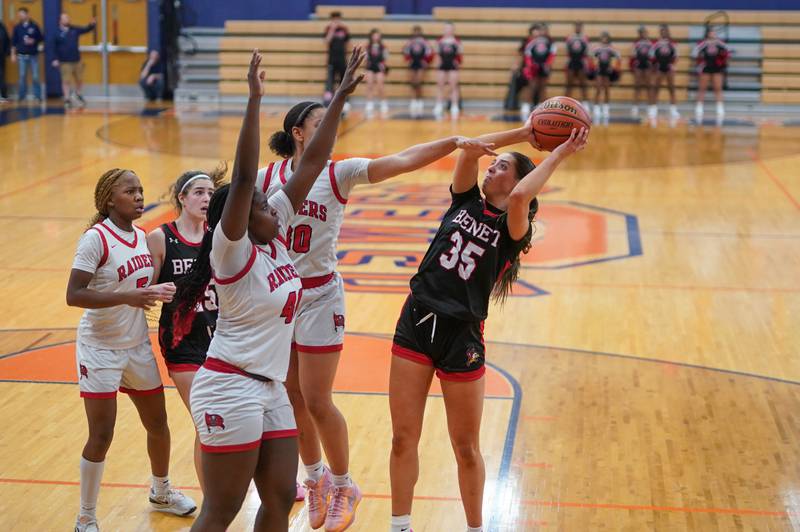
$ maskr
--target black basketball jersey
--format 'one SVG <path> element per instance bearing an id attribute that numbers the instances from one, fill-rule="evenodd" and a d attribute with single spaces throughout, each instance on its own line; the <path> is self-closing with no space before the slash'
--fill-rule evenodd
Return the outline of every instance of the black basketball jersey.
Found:
<path id="1" fill-rule="evenodd" d="M 184 336 L 177 346 L 172 347 L 173 335 L 172 315 L 175 309 L 175 303 L 165 303 L 162 307 L 159 323 L 159 342 L 162 353 L 169 361 L 186 362 L 205 356 L 215 328 L 218 312 L 216 292 L 212 284 L 206 288 L 204 299 L 196 309 L 196 314 L 190 333 Z M 173 282 L 185 275 L 198 256 L 200 243 L 193 243 L 185 239 L 179 232 L 174 222 L 160 226 L 165 236 L 165 253 L 164 260 L 157 283 Z"/>
<path id="2" fill-rule="evenodd" d="M 471 190 L 453 195 L 451 205 L 425 255 L 417 273 L 412 277 L 410 285 L 413 296 L 426 306 L 443 315 L 471 322 L 484 320 L 487 316 L 489 300 L 494 286 L 501 275 L 522 248 L 522 243 L 513 241 L 510 236 L 504 218 L 500 220 L 501 211 L 484 201 L 477 183 Z"/>

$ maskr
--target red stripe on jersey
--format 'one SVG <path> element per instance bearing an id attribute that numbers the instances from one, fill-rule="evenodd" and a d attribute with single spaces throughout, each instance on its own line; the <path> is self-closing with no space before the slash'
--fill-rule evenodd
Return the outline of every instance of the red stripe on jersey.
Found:
<path id="1" fill-rule="evenodd" d="M 281 182 L 285 185 L 287 181 L 285 175 L 285 170 L 288 163 L 289 159 L 284 159 L 279 169 L 279 175 Z"/>
<path id="2" fill-rule="evenodd" d="M 220 359 L 211 357 L 207 357 L 203 365 L 203 367 L 211 371 L 222 373 L 239 375 L 263 382 L 272 382 L 272 379 L 259 375 L 248 372 L 234 365 Z"/>
<path id="3" fill-rule="evenodd" d="M 342 197 L 339 190 L 335 175 L 335 162 L 331 160 L 329 167 L 329 177 L 334 195 L 341 204 L 346 205 L 347 203 L 347 199 Z"/>
<path id="4" fill-rule="evenodd" d="M 94 229 L 99 234 L 103 248 L 103 254 L 101 257 L 100 263 L 98 264 L 98 268 L 103 266 L 106 262 L 108 258 L 109 252 L 107 241 L 102 231 L 98 228 L 93 226 L 89 229 Z"/>
<path id="5" fill-rule="evenodd" d="M 125 240 L 103 222 L 101 221 L 99 225 L 106 229 L 106 230 L 120 242 L 130 248 L 136 248 L 138 241 L 138 233 L 134 226 L 134 237 L 133 242 L 130 243 Z"/>
<path id="6" fill-rule="evenodd" d="M 301 278 L 302 288 L 305 289 L 311 289 L 319 287 L 324 285 L 334 278 L 334 273 L 332 272 L 325 275 L 314 277 L 307 277 Z"/>
<path id="7" fill-rule="evenodd" d="M 273 172 L 274 164 L 276 163 L 272 162 L 268 166 L 266 171 L 264 183 L 262 189 L 262 193 L 266 193 L 270 185 Z"/>
<path id="8" fill-rule="evenodd" d="M 187 239 L 180 233 L 178 229 L 175 221 L 168 223 L 169 228 L 182 243 L 189 246 L 194 247 L 198 247 L 202 244 L 202 240 L 199 242 L 192 242 Z"/>
<path id="9" fill-rule="evenodd" d="M 213 274 L 214 279 L 218 284 L 223 285 L 231 284 L 239 280 L 247 274 L 252 267 L 256 259 L 257 253 L 255 244 L 253 245 L 251 255 L 247 263 L 241 271 L 235 275 L 231 277 L 227 278 L 220 278 Z"/>

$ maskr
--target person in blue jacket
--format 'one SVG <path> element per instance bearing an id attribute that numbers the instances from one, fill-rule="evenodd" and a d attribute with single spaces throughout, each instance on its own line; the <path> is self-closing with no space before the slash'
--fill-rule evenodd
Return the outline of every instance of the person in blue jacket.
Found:
<path id="1" fill-rule="evenodd" d="M 19 79 L 18 99 L 23 102 L 27 96 L 27 70 L 31 71 L 34 97 L 41 102 L 42 98 L 41 86 L 39 79 L 38 50 L 40 43 L 44 41 L 44 36 L 39 26 L 31 19 L 27 8 L 21 7 L 18 11 L 18 24 L 13 28 L 11 58 L 12 62 L 18 63 Z"/>
<path id="2" fill-rule="evenodd" d="M 69 14 L 62 13 L 59 20 L 58 32 L 55 37 L 55 58 L 52 62 L 52 66 L 60 70 L 65 108 L 70 108 L 73 103 L 73 94 L 80 107 L 84 107 L 86 103 L 81 93 L 83 65 L 81 59 L 79 44 L 80 35 L 93 31 L 97 23 L 94 19 L 86 26 L 71 25 Z"/>

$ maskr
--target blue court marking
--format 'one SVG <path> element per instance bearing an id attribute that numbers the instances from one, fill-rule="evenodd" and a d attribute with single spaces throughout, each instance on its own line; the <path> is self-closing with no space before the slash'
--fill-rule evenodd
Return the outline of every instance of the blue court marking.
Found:
<path id="1" fill-rule="evenodd" d="M 541 270 L 557 270 L 582 266 L 630 258 L 643 255 L 643 248 L 639 228 L 638 219 L 635 215 L 607 208 L 572 201 L 552 202 L 557 203 L 567 204 L 624 218 L 626 227 L 625 232 L 627 236 L 628 244 L 628 253 L 613 256 L 603 257 L 557 265 L 521 265 L 522 269 Z"/>

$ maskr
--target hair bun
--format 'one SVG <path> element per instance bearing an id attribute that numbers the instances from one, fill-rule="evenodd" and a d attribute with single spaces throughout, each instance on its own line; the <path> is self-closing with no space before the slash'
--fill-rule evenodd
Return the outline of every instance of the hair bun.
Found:
<path id="1" fill-rule="evenodd" d="M 281 130 L 275 132 L 271 137 L 269 143 L 270 149 L 276 154 L 284 158 L 290 158 L 294 153 L 294 139 L 288 132 Z"/>

